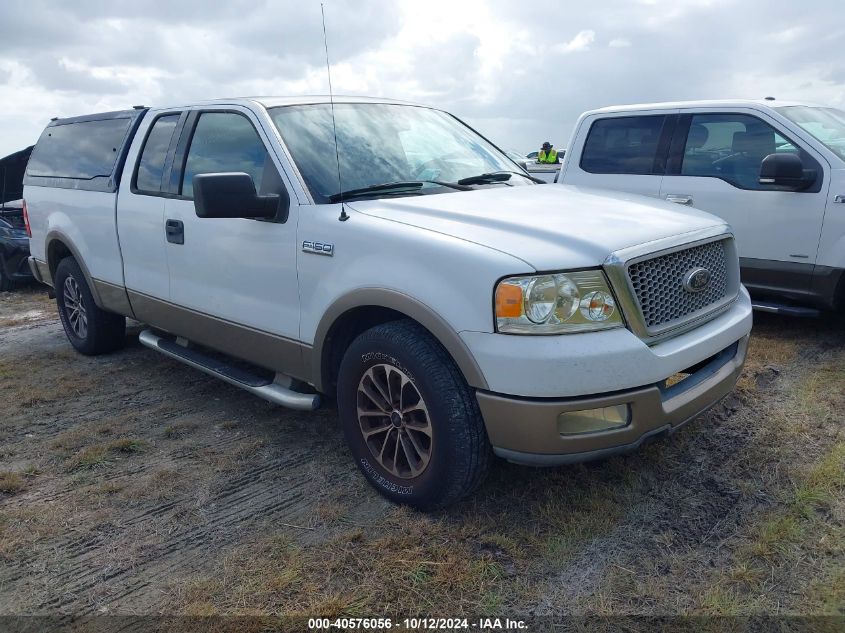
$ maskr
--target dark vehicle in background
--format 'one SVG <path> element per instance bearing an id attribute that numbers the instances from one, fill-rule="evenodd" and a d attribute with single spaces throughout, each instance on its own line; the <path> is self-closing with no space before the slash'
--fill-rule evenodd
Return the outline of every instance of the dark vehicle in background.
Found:
<path id="1" fill-rule="evenodd" d="M 0 291 L 10 291 L 16 282 L 31 281 L 33 277 L 28 264 L 29 250 L 29 241 L 25 223 L 22 197 L 23 187 L 23 176 L 32 150 L 32 146 L 0 159 Z"/>
<path id="2" fill-rule="evenodd" d="M 29 240 L 24 226 L 22 209 L 7 205 L 5 210 L 0 210 L 0 291 L 6 291 L 11 290 L 16 282 L 29 281 L 33 279 L 28 263 L 29 251 Z"/>

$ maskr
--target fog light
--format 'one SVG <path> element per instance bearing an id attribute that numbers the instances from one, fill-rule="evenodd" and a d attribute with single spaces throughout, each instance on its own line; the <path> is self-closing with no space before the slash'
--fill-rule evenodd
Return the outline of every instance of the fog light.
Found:
<path id="1" fill-rule="evenodd" d="M 628 405 L 618 405 L 609 407 L 562 413 L 558 417 L 558 430 L 560 435 L 568 435 L 588 433 L 611 430 L 625 427 L 630 421 L 630 410 Z"/>

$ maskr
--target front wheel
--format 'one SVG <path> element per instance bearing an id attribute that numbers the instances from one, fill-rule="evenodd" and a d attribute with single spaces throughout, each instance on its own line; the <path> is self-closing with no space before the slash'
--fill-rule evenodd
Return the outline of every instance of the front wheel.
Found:
<path id="1" fill-rule="evenodd" d="M 67 337 L 73 346 L 80 352 L 87 355 L 96 355 L 116 350 L 123 346 L 125 341 L 125 317 L 102 310 L 96 304 L 80 266 L 72 257 L 67 257 L 58 264 L 55 275 L 55 288 L 57 305 L 60 318 Z"/>
<path id="2" fill-rule="evenodd" d="M 366 478 L 379 492 L 392 501 L 427 510 L 448 506 L 473 492 L 485 478 L 491 462 L 491 449 L 474 393 L 445 349 L 423 328 L 414 322 L 403 320 L 376 326 L 360 335 L 350 346 L 343 358 L 338 377 L 338 408 L 345 435 L 356 462 Z"/>

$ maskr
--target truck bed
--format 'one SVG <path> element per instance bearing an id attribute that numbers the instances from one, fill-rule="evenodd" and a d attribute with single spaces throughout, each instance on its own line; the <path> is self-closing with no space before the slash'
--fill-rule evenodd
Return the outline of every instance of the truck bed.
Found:
<path id="1" fill-rule="evenodd" d="M 4 209 L 0 209 L 0 218 L 16 228 L 25 228 L 23 217 L 22 207 L 12 207 L 8 206 Z"/>

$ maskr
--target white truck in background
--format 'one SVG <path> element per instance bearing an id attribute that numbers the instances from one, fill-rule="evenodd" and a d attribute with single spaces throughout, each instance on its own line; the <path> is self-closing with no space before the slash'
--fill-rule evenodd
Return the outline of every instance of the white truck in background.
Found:
<path id="1" fill-rule="evenodd" d="M 52 120 L 41 136 L 28 163 L 24 193 L 33 273 L 53 288 L 68 341 L 84 355 L 116 351 L 124 342 L 127 316 L 147 324 L 139 340 L 149 348 L 276 403 L 306 411 L 318 407 L 323 393 L 334 397 L 353 458 L 369 482 L 390 500 L 428 509 L 451 504 L 479 487 L 495 454 L 514 462 L 539 465 L 566 464 L 633 450 L 648 438 L 675 430 L 730 393 L 742 368 L 752 319 L 750 298 L 740 283 L 734 238 L 725 222 L 709 214 L 645 198 L 537 184 L 495 146 L 448 113 L 422 106 L 380 99 L 311 97 L 221 100 Z M 686 379 L 666 382 L 680 372 Z"/>
<path id="2" fill-rule="evenodd" d="M 730 223 L 736 237 L 744 283 L 751 293 L 756 309 L 798 315 L 814 315 L 820 310 L 845 311 L 845 112 L 834 108 L 766 99 L 757 101 L 700 101 L 607 107 L 582 113 L 575 127 L 556 183 L 601 188 L 650 196 L 712 212 Z M 631 221 L 649 221 L 646 216 Z"/>

